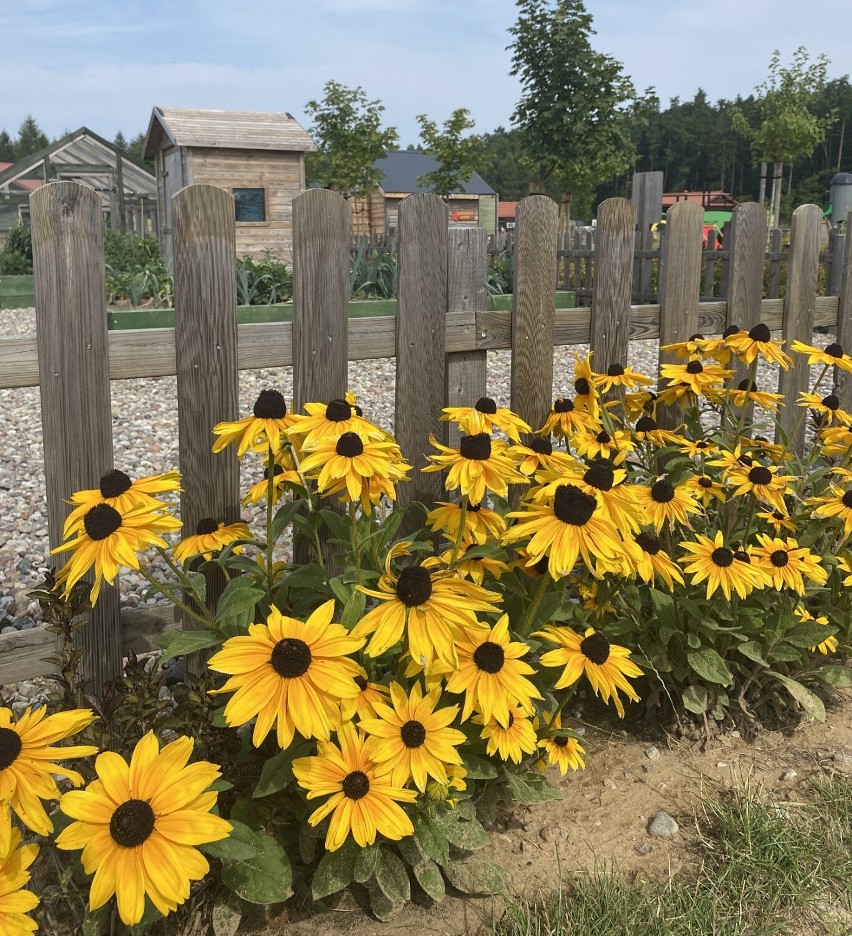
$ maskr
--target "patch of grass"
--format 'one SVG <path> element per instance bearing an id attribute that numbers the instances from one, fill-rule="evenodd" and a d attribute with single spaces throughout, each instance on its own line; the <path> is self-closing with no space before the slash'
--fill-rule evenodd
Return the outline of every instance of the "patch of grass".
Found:
<path id="1" fill-rule="evenodd" d="M 708 936 L 840 936 L 852 932 L 852 779 L 821 774 L 809 787 L 801 788 L 801 801 L 776 803 L 748 784 L 726 798 L 703 798 L 696 858 L 697 872 L 667 880 L 634 885 L 612 870 L 599 869 L 593 875 L 568 879 L 560 873 L 561 886 L 555 893 L 513 903 L 493 931 L 495 936 Z"/>

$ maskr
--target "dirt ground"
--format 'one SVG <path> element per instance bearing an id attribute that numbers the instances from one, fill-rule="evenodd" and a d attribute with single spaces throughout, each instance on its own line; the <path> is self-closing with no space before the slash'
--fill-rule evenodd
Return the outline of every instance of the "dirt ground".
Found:
<path id="1" fill-rule="evenodd" d="M 496 820 L 486 857 L 506 870 L 511 894 L 528 895 L 554 887 L 558 865 L 565 876 L 585 874 L 594 869 L 615 868 L 629 879 L 641 880 L 676 874 L 701 860 L 696 844 L 696 813 L 700 811 L 700 792 L 712 793 L 748 783 L 762 788 L 777 801 L 797 800 L 801 788 L 819 771 L 852 771 L 852 692 L 830 705 L 825 723 L 805 722 L 785 730 L 760 732 L 749 741 L 736 731 L 723 732 L 705 741 L 676 740 L 656 723 L 632 724 L 629 732 L 619 724 L 574 723 L 585 728 L 586 769 L 556 781 L 563 799 L 530 807 L 519 807 L 514 815 Z M 408 905 L 390 921 L 382 924 L 365 913 L 354 894 L 346 891 L 329 912 L 301 920 L 292 909 L 252 921 L 255 925 L 244 931 L 266 936 L 382 936 L 415 931 L 423 936 L 472 936 L 488 928 L 504 911 L 501 899 L 448 896 L 442 904 L 427 906 Z M 669 842 L 650 837 L 646 826 L 660 809 L 673 815 L 681 829 Z M 784 771 L 795 771 L 795 778 L 782 780 Z"/>

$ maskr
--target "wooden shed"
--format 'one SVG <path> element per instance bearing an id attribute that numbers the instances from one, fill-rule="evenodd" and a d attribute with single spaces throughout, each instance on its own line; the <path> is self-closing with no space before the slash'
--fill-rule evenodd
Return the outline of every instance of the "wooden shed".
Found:
<path id="1" fill-rule="evenodd" d="M 220 186 L 233 194 L 235 199 L 237 256 L 260 257 L 267 248 L 288 264 L 292 262 L 292 200 L 305 189 L 305 153 L 317 149 L 309 135 L 289 113 L 266 113 L 155 107 L 152 114 L 144 149 L 145 158 L 155 160 L 158 193 L 161 251 L 170 270 L 173 266 L 173 228 L 171 196 L 189 184 L 204 183 Z"/>

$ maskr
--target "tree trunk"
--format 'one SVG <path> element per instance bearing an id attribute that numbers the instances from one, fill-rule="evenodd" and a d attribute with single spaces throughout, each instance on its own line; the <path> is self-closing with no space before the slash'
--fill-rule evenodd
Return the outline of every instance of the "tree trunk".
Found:
<path id="1" fill-rule="evenodd" d="M 780 212 L 783 184 L 783 162 L 774 163 L 775 173 L 773 181 L 773 207 L 774 223 L 776 227 L 781 227 Z"/>
<path id="2" fill-rule="evenodd" d="M 568 232 L 570 227 L 571 201 L 571 194 L 567 192 L 562 192 L 561 197 L 559 211 L 559 222 L 558 229 L 560 233 Z"/>
<path id="3" fill-rule="evenodd" d="M 760 168 L 760 177 L 759 200 L 760 207 L 764 207 L 765 203 L 766 187 L 767 161 L 761 161 Z"/>

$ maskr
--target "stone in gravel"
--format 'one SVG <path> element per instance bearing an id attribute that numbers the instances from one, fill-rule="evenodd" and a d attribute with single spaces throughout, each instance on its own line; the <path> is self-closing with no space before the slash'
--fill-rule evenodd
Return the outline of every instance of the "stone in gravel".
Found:
<path id="1" fill-rule="evenodd" d="M 555 826 L 546 826 L 540 830 L 539 836 L 542 841 L 549 843 L 567 838 L 567 833 L 562 829 Z"/>
<path id="2" fill-rule="evenodd" d="M 535 831 L 538 827 L 537 823 L 533 821 L 529 821 L 524 823 L 522 827 L 524 832 L 531 832 Z"/>
<path id="3" fill-rule="evenodd" d="M 852 765 L 852 755 L 845 753 L 835 753 L 833 756 L 834 763 L 842 765 L 848 766 Z"/>
<path id="4" fill-rule="evenodd" d="M 1 628 L 0 630 L 0 634 L 12 634 L 17 633 L 17 628 L 8 625 Z"/>
<path id="5" fill-rule="evenodd" d="M 494 837 L 499 840 L 507 844 L 512 844 L 512 840 L 509 836 L 504 833 L 496 833 Z"/>
<path id="6" fill-rule="evenodd" d="M 795 780 L 798 776 L 797 772 L 793 769 L 787 769 L 781 774 L 780 779 L 783 782 L 789 782 Z"/>
<path id="7" fill-rule="evenodd" d="M 617 789 L 616 783 L 610 778 L 605 778 L 602 782 L 604 786 L 610 789 Z"/>
<path id="8" fill-rule="evenodd" d="M 660 758 L 661 754 L 657 747 L 653 746 L 649 746 L 644 752 L 646 757 L 650 760 L 656 760 Z"/>
<path id="9" fill-rule="evenodd" d="M 650 854 L 654 851 L 654 847 L 650 844 L 643 842 L 634 844 L 634 850 L 640 855 L 646 855 Z"/>
<path id="10" fill-rule="evenodd" d="M 653 818 L 648 828 L 648 833 L 653 837 L 667 840 L 673 838 L 679 831 L 679 826 L 675 819 L 666 812 L 661 809 Z"/>

